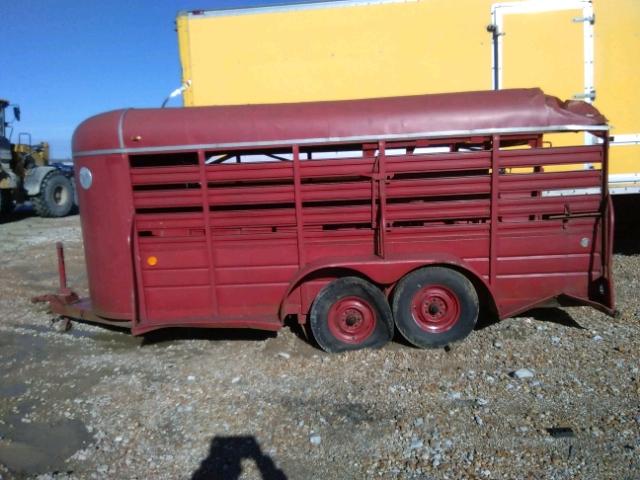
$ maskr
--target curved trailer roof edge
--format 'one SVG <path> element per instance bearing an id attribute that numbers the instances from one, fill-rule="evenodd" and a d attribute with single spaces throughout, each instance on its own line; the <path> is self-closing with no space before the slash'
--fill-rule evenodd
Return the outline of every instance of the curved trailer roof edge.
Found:
<path id="1" fill-rule="evenodd" d="M 406 135 L 359 137 L 311 138 L 299 139 L 286 139 L 274 141 L 207 144 L 172 145 L 156 147 L 121 148 L 74 152 L 75 157 L 82 157 L 115 154 L 161 153 L 200 150 L 240 149 L 258 147 L 268 148 L 289 145 L 310 145 L 326 143 L 336 144 L 345 143 L 363 143 L 383 140 L 388 141 L 414 139 L 431 139 L 502 134 L 534 133 L 539 132 L 551 133 L 587 131 L 592 132 L 604 132 L 609 130 L 609 126 L 603 125 L 594 126 L 590 125 L 571 125 L 567 126 L 553 126 L 545 129 L 536 127 L 526 128 L 481 130 L 452 131 Z"/>
<path id="2" fill-rule="evenodd" d="M 510 90 L 470 92 L 358 100 L 280 104 L 153 109 L 134 109 L 113 111 L 98 115 L 83 122 L 74 133 L 73 148 L 75 156 L 122 153 L 176 151 L 190 149 L 245 148 L 320 143 L 342 143 L 415 138 L 441 138 L 461 136 L 539 132 L 580 131 L 605 131 L 609 128 L 603 115 L 590 104 L 580 101 L 565 101 L 545 94 L 539 89 L 514 89 Z"/>

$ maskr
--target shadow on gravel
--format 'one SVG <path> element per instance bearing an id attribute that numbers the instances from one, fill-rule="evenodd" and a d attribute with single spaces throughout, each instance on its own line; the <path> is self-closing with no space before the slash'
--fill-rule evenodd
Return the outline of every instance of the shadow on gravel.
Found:
<path id="1" fill-rule="evenodd" d="M 542 308 L 530 310 L 518 316 L 519 317 L 528 317 L 540 321 L 552 323 L 568 327 L 580 329 L 586 329 L 575 321 L 571 315 L 563 309 L 553 307 L 551 308 Z"/>
<path id="2" fill-rule="evenodd" d="M 4 224 L 16 222 L 29 218 L 37 216 L 30 204 L 23 204 L 25 205 L 20 205 L 12 212 L 8 214 L 4 214 L 0 213 L 0 224 Z M 79 214 L 78 208 L 74 206 L 68 216 L 73 216 Z M 55 222 L 56 218 L 48 219 Z"/>
<path id="3" fill-rule="evenodd" d="M 392 340 L 393 344 L 400 347 L 401 348 L 405 348 L 413 350 L 420 350 L 419 348 L 407 341 L 397 328 L 395 328 L 394 331 L 394 335 Z"/>
<path id="4" fill-rule="evenodd" d="M 490 305 L 490 301 L 485 294 L 480 299 L 480 309 L 476 325 L 474 330 L 482 330 L 491 326 L 499 322 L 500 321 L 498 315 Z"/>
<path id="5" fill-rule="evenodd" d="M 615 224 L 614 253 L 629 255 L 640 254 L 640 194 L 633 194 L 631 195 L 614 195 L 613 199 L 615 215 Z"/>
<path id="6" fill-rule="evenodd" d="M 297 321 L 296 317 L 292 315 L 288 315 L 285 319 L 284 325 L 300 340 L 306 343 L 317 350 L 321 351 L 319 346 L 313 337 L 309 327 L 308 323 L 305 325 L 301 324 Z"/>
<path id="7" fill-rule="evenodd" d="M 8 214 L 0 214 L 0 224 L 3 224 L 15 222 L 26 219 L 27 218 L 36 216 L 32 210 L 28 209 L 20 209 Z"/>
<path id="8" fill-rule="evenodd" d="M 218 329 L 196 328 L 167 328 L 143 334 L 142 346 L 159 344 L 181 340 L 201 340 L 222 341 L 226 340 L 233 341 L 263 341 L 267 339 L 276 337 L 276 332 L 264 331 L 248 329 Z"/>
<path id="9" fill-rule="evenodd" d="M 495 314 L 489 315 L 485 315 L 479 314 L 476 325 L 474 329 L 478 331 L 482 330 L 491 326 L 499 322 L 499 318 Z"/>
<path id="10" fill-rule="evenodd" d="M 283 471 L 277 468 L 272 458 L 263 453 L 258 442 L 254 436 L 237 436 L 221 437 L 217 436 L 212 439 L 208 456 L 201 463 L 199 468 L 193 474 L 190 480 L 212 480 L 216 479 L 235 480 L 240 478 L 243 473 L 243 461 L 250 460 L 254 462 L 263 480 L 286 480 L 287 478 Z"/>
<path id="11" fill-rule="evenodd" d="M 555 307 L 548 307 L 546 308 L 540 308 L 529 310 L 515 316 L 514 318 L 532 318 L 535 320 L 552 323 L 578 329 L 586 329 L 573 319 L 573 318 L 569 313 L 562 309 Z M 475 329 L 478 330 L 482 330 L 499 322 L 497 315 L 490 313 L 483 314 L 481 313 L 478 319 Z"/>

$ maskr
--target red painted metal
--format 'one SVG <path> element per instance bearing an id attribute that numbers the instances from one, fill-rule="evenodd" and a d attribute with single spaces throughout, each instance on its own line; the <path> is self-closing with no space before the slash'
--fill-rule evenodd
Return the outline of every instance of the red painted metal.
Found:
<path id="1" fill-rule="evenodd" d="M 334 337 L 346 343 L 353 344 L 359 344 L 365 341 L 373 333 L 376 323 L 376 316 L 373 307 L 361 298 L 349 296 L 341 299 L 333 304 L 328 314 L 328 328 Z"/>
<path id="2" fill-rule="evenodd" d="M 306 262 L 305 257 L 304 223 L 303 216 L 304 212 L 303 207 L 300 167 L 300 155 L 299 148 L 296 144 L 293 148 L 293 169 L 294 191 L 294 196 L 296 216 L 296 229 L 298 252 L 298 263 L 303 266 Z M 285 192 L 286 199 L 289 199 Z M 225 200 L 220 199 L 219 203 Z M 273 192 L 271 197 L 273 200 Z M 211 201 L 215 203 L 215 199 Z"/>
<path id="3" fill-rule="evenodd" d="M 57 242 L 56 247 L 58 261 L 59 283 L 61 291 L 68 289 L 67 284 L 66 269 L 64 255 L 64 251 L 62 242 Z"/>
<path id="4" fill-rule="evenodd" d="M 58 264 L 59 287 L 56 294 L 48 294 L 40 296 L 36 296 L 32 298 L 32 302 L 46 302 L 53 303 L 59 306 L 59 308 L 76 303 L 79 299 L 78 295 L 67 287 L 66 267 L 65 263 L 64 250 L 62 242 L 56 242 L 56 249 Z"/>
<path id="5" fill-rule="evenodd" d="M 377 255 L 384 258 L 385 254 L 387 225 L 387 203 L 386 186 L 387 182 L 386 169 L 386 141 L 380 141 L 378 147 L 379 154 L 377 160 L 377 174 L 372 177 L 375 178 L 378 187 L 379 209 L 379 222 L 377 242 L 378 242 Z"/>
<path id="6" fill-rule="evenodd" d="M 367 278 L 389 293 L 404 274 L 427 265 L 448 265 L 466 274 L 487 292 L 501 318 L 555 297 L 566 296 L 611 313 L 614 307 L 610 269 L 612 220 L 606 187 L 607 142 L 591 146 L 543 147 L 542 136 L 549 128 L 585 129 L 603 137 L 604 118 L 593 107 L 579 102 L 562 103 L 536 89 L 305 104 L 114 111 L 85 121 L 74 134 L 74 168 L 91 170 L 92 186 L 78 189 L 93 317 L 100 321 L 130 322 L 134 334 L 171 326 L 242 327 L 278 330 L 289 313 L 304 322 L 317 292 L 333 278 L 356 274 Z M 560 165 L 564 171 L 546 171 Z"/>
<path id="7" fill-rule="evenodd" d="M 203 232 L 206 240 L 208 263 L 209 281 L 210 293 L 212 305 L 212 310 L 217 313 L 218 309 L 218 302 L 216 289 L 215 262 L 215 250 L 211 224 L 209 215 L 205 215 L 203 218 L 204 222 L 204 228 Z M 203 150 L 198 150 L 199 176 L 200 185 L 204 185 L 206 182 L 205 156 Z M 201 192 L 201 196 L 200 201 L 203 206 L 209 206 L 209 200 L 206 189 L 199 189 Z"/>
<path id="8" fill-rule="evenodd" d="M 100 323 L 127 328 L 131 328 L 132 322 L 128 321 L 114 321 L 100 317 L 95 314 L 89 299 L 80 299 L 77 294 L 67 287 L 67 283 L 65 259 L 64 254 L 64 250 L 62 242 L 57 242 L 56 247 L 58 263 L 59 285 L 57 294 L 48 294 L 32 297 L 31 301 L 34 303 L 48 303 L 51 312 L 61 317 L 67 318 L 72 318 L 96 323 Z"/>
<path id="9" fill-rule="evenodd" d="M 500 137 L 493 134 L 491 144 L 491 183 L 490 218 L 489 263 L 489 283 L 495 286 L 497 277 L 498 250 L 497 246 L 498 238 L 499 221 L 500 197 L 499 185 L 500 173 Z"/>
<path id="10" fill-rule="evenodd" d="M 456 294 L 446 287 L 442 285 L 430 285 L 421 289 L 414 295 L 411 305 L 413 319 L 420 328 L 431 333 L 442 333 L 451 329 L 458 322 L 460 315 L 460 305 Z"/>
<path id="11" fill-rule="evenodd" d="M 394 135 L 405 136 L 416 133 L 439 131 L 460 131 L 508 127 L 513 128 L 541 127 L 556 125 L 603 125 L 606 119 L 591 105 L 577 101 L 562 102 L 556 98 L 545 95 L 539 88 L 398 97 L 376 99 L 318 102 L 295 104 L 247 105 L 174 109 L 133 109 L 124 112 L 124 118 L 120 118 L 121 112 L 112 112 L 94 117 L 79 127 L 74 139 L 74 152 L 108 149 L 119 145 L 117 123 L 122 122 L 123 147 L 140 149 L 191 144 L 262 142 L 282 142 L 282 146 L 291 146 L 289 139 L 328 139 L 344 137 Z M 85 127 L 98 128 L 103 134 L 98 138 L 82 133 Z"/>

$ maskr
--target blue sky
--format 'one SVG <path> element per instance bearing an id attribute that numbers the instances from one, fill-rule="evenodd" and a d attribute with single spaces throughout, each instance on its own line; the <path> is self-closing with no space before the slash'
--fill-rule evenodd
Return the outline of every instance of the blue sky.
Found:
<path id="1" fill-rule="evenodd" d="M 70 158 L 70 141 L 74 128 L 84 119 L 99 112 L 124 107 L 158 107 L 167 95 L 180 84 L 181 74 L 174 23 L 177 12 L 183 10 L 229 8 L 241 6 L 279 4 L 284 0 L 119 0 L 97 1 L 69 0 L 2 0 L 2 61 L 0 67 L 0 97 L 21 105 L 22 122 L 14 124 L 13 141 L 19 132 L 31 132 L 34 141 L 50 141 L 52 159 Z M 174 99 L 170 105 L 180 105 L 180 99 Z"/>

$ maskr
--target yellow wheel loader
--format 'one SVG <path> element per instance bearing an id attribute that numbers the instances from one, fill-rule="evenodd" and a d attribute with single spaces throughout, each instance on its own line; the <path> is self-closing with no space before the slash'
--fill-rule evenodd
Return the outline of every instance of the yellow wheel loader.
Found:
<path id="1" fill-rule="evenodd" d="M 35 211 L 41 217 L 60 217 L 68 215 L 75 205 L 75 190 L 73 180 L 73 170 L 61 164 L 49 164 L 49 145 L 45 141 L 38 144 L 32 144 L 31 135 L 24 133 L 18 134 L 18 143 L 11 143 L 12 122 L 20 121 L 20 108 L 16 105 L 12 105 L 8 101 L 0 99 L 0 213 L 4 215 L 12 212 L 16 204 L 31 201 Z M 9 121 L 7 112 L 12 106 L 13 120 Z"/>

